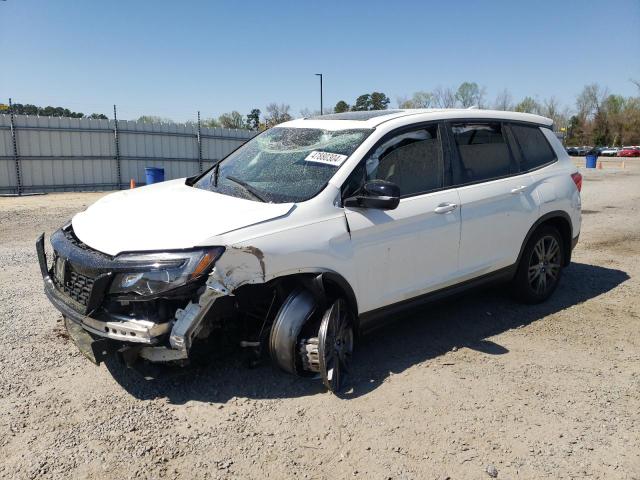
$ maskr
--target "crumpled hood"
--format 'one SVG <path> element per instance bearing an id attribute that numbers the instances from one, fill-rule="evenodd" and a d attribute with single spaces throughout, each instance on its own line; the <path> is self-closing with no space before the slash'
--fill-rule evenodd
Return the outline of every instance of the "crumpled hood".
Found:
<path id="1" fill-rule="evenodd" d="M 268 204 L 224 195 L 187 186 L 184 178 L 134 189 L 117 192 L 103 197 L 86 210 L 74 216 L 72 222 L 74 232 L 79 239 L 90 247 L 112 256 L 127 251 L 145 251 L 193 248 L 211 237 L 254 224 L 285 215 L 292 209 L 293 204 Z"/>

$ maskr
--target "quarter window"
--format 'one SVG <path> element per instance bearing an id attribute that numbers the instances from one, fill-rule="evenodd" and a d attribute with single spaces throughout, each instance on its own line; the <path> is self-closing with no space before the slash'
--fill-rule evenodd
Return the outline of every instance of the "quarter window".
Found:
<path id="1" fill-rule="evenodd" d="M 536 127 L 520 125 L 511 125 L 511 129 L 520 147 L 523 157 L 521 164 L 521 171 L 528 171 L 555 161 L 556 157 L 540 128 Z"/>
<path id="2" fill-rule="evenodd" d="M 503 132 L 502 126 L 500 122 L 480 123 L 457 123 L 452 125 L 453 136 L 458 149 L 460 164 L 459 172 L 454 172 L 455 183 L 462 184 L 482 181 L 505 176 L 515 172 L 515 166 Z"/>
<path id="3" fill-rule="evenodd" d="M 409 196 L 438 189 L 443 186 L 443 169 L 442 152 L 437 125 L 427 127 L 399 134 L 382 143 L 367 159 L 365 164 L 367 180 L 380 179 L 389 181 L 398 185 L 402 196 Z"/>

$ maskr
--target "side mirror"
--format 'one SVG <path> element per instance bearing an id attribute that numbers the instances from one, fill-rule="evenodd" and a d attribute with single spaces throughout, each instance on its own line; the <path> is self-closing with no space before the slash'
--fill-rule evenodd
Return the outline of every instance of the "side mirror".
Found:
<path id="1" fill-rule="evenodd" d="M 363 188 L 362 192 L 358 195 L 344 199 L 344 206 L 348 207 L 380 209 L 385 210 L 392 210 L 398 207 L 400 196 L 400 188 L 395 184 L 391 182 L 383 180 L 373 180 L 366 183 Z"/>

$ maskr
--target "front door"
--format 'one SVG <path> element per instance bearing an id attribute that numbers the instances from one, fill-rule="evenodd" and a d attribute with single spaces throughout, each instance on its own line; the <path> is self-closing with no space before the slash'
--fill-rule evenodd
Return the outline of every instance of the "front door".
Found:
<path id="1" fill-rule="evenodd" d="M 415 297 L 446 285 L 455 277 L 458 269 L 458 251 L 460 231 L 460 202 L 456 188 L 444 189 L 445 181 L 442 150 L 438 124 L 434 124 L 411 130 L 407 130 L 386 136 L 354 172 L 354 177 L 366 180 L 381 179 L 395 183 L 400 187 L 401 201 L 395 210 L 382 210 L 359 208 L 344 208 L 351 237 L 352 253 L 357 271 L 357 284 L 360 314 Z"/>

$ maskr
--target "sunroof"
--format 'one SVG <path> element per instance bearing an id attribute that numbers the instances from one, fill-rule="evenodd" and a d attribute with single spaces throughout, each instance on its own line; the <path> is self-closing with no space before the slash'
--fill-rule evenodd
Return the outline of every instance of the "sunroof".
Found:
<path id="1" fill-rule="evenodd" d="M 390 109 L 388 110 L 357 111 L 346 112 L 342 113 L 327 114 L 320 116 L 309 117 L 309 119 L 318 120 L 346 120 L 365 121 L 380 116 L 403 112 L 403 110 L 397 109 Z"/>

